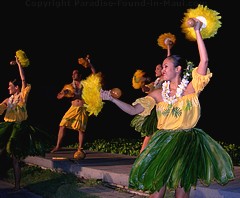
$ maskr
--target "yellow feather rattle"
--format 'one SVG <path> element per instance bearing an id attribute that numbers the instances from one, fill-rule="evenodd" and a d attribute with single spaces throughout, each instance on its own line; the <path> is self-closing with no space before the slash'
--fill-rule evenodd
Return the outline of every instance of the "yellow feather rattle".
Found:
<path id="1" fill-rule="evenodd" d="M 100 95 L 100 91 L 102 87 L 102 76 L 101 72 L 99 72 L 95 74 L 92 74 L 86 78 L 87 79 L 81 81 L 82 87 L 83 85 L 82 98 L 83 98 L 85 102 L 84 107 L 85 105 L 86 109 L 90 116 L 92 114 L 96 116 L 100 113 L 103 107 L 104 102 L 102 100 Z"/>
<path id="2" fill-rule="evenodd" d="M 145 72 L 142 70 L 138 69 L 134 74 L 132 80 L 132 85 L 134 89 L 139 89 L 143 86 L 145 82 L 145 77 L 144 79 Z"/>
<path id="3" fill-rule="evenodd" d="M 30 63 L 30 62 L 26 54 L 23 50 L 17 50 L 16 52 L 16 56 L 22 67 L 28 67 Z M 11 60 L 10 65 L 16 65 L 16 61 L 12 61 Z"/>
<path id="4" fill-rule="evenodd" d="M 89 60 L 90 56 L 91 55 L 88 55 L 84 58 L 78 58 L 78 63 L 81 65 L 86 68 L 90 66 L 91 62 L 90 64 L 90 58 Z"/>
<path id="5" fill-rule="evenodd" d="M 163 49 L 167 49 L 168 47 L 168 45 L 173 46 L 175 44 L 176 40 L 176 39 L 175 35 L 174 35 L 170 33 L 164 33 L 160 35 L 157 40 L 159 46 L 163 48 Z"/>
<path id="6" fill-rule="evenodd" d="M 182 20 L 182 25 L 181 23 L 182 32 L 185 33 L 185 38 L 191 41 L 196 41 L 196 36 L 194 30 L 194 28 L 195 22 L 193 18 L 196 18 L 202 22 L 202 26 L 200 30 L 202 35 L 203 39 L 214 37 L 218 30 L 221 26 L 221 20 L 220 22 L 221 17 L 217 11 L 210 9 L 206 6 L 204 6 L 199 4 L 197 8 L 193 9 L 188 9 L 186 13 L 184 13 L 184 17 Z"/>

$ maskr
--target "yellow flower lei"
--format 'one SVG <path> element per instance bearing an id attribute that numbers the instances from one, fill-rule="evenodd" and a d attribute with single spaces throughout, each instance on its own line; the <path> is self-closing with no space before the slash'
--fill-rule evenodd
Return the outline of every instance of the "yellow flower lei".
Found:
<path id="1" fill-rule="evenodd" d="M 192 70 L 194 69 L 194 65 L 193 62 L 189 61 L 187 61 L 187 67 L 184 72 L 183 77 L 180 84 L 179 83 L 178 87 L 176 91 L 176 94 L 173 96 L 169 96 L 170 92 L 170 81 L 165 81 L 162 85 L 162 95 L 163 101 L 169 104 L 170 105 L 174 104 L 178 99 L 178 98 L 182 97 L 182 95 L 184 91 L 188 85 L 189 81 L 192 76 Z"/>

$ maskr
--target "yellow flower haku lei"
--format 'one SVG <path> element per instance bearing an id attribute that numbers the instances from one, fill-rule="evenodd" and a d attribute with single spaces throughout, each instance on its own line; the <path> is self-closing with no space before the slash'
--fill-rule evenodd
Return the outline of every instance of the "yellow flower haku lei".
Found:
<path id="1" fill-rule="evenodd" d="M 197 8 L 193 9 L 188 9 L 186 13 L 183 14 L 185 15 L 184 18 L 182 20 L 181 29 L 182 27 L 182 32 L 185 33 L 186 40 L 187 39 L 191 41 L 196 41 L 196 36 L 193 27 L 189 27 L 188 20 L 191 18 L 196 18 L 202 22 L 203 24 L 201 30 L 201 34 L 204 40 L 205 39 L 210 38 L 215 36 L 216 35 L 218 30 L 221 26 L 221 20 L 220 22 L 221 16 L 219 16 L 220 13 L 214 10 L 210 9 L 206 6 L 201 5 L 199 4 Z"/>
<path id="2" fill-rule="evenodd" d="M 22 67 L 28 67 L 30 63 L 30 62 L 27 56 L 26 57 L 26 53 L 22 50 L 17 50 L 16 52 L 16 56 Z"/>
<path id="3" fill-rule="evenodd" d="M 93 74 L 92 74 L 86 78 L 86 79 L 81 82 L 83 86 L 82 97 L 83 98 L 85 102 L 84 106 L 86 107 L 87 112 L 89 112 L 89 115 L 93 115 L 97 116 L 102 109 L 103 107 L 104 102 L 102 100 L 100 95 L 100 91 L 102 87 L 102 75 L 100 71 L 99 73 Z"/>
<path id="4" fill-rule="evenodd" d="M 182 97 L 182 95 L 188 84 L 191 77 L 192 70 L 194 69 L 194 65 L 191 61 L 187 61 L 187 67 L 185 71 L 184 72 L 183 77 L 180 84 L 179 83 L 178 87 L 176 91 L 176 94 L 173 96 L 169 96 L 170 92 L 170 81 L 165 81 L 162 85 L 162 95 L 163 101 L 168 103 L 170 105 L 174 104 L 178 99 L 178 98 Z"/>
<path id="5" fill-rule="evenodd" d="M 167 46 L 167 42 L 170 42 L 168 41 L 172 42 L 172 45 L 174 45 L 176 41 L 176 38 L 174 34 L 168 33 L 164 33 L 160 35 L 157 40 L 159 46 L 163 48 L 164 49 L 168 49 Z"/>
<path id="6" fill-rule="evenodd" d="M 145 72 L 142 70 L 138 69 L 134 74 L 132 80 L 132 85 L 134 89 L 139 89 L 144 85 L 144 81 L 145 77 L 144 79 Z"/>

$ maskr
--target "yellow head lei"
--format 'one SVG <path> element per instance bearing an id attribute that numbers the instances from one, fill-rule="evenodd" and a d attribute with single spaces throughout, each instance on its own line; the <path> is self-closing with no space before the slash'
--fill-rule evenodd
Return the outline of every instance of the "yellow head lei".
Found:
<path id="1" fill-rule="evenodd" d="M 187 24 L 189 18 L 196 18 L 202 22 L 203 24 L 201 30 L 201 34 L 203 38 L 204 39 L 213 37 L 221 26 L 221 22 L 218 20 L 222 18 L 221 17 L 217 11 L 210 9 L 206 6 L 201 5 L 199 4 L 197 8 L 193 9 L 188 9 L 186 13 L 184 13 L 185 17 L 183 18 L 181 28 L 182 28 L 182 32 L 185 33 L 186 39 L 187 39 L 191 41 L 196 41 L 196 36 L 194 30 L 194 28 L 190 27 L 189 28 L 188 22 Z"/>
<path id="2" fill-rule="evenodd" d="M 174 35 L 170 33 L 163 33 L 165 34 L 161 34 L 158 38 L 157 41 L 159 46 L 163 48 L 163 49 L 167 49 L 167 42 L 170 41 L 173 43 L 171 44 L 175 44 L 176 40 L 176 39 L 175 35 Z"/>
<path id="3" fill-rule="evenodd" d="M 143 70 L 138 69 L 134 74 L 132 80 L 132 85 L 134 89 L 139 89 L 143 86 L 144 82 L 144 78 L 143 78 L 145 74 L 145 72 L 143 72 Z"/>
<path id="4" fill-rule="evenodd" d="M 24 51 L 20 50 L 16 51 L 16 56 L 22 67 L 28 67 L 30 63 L 30 62 L 26 55 Z"/>

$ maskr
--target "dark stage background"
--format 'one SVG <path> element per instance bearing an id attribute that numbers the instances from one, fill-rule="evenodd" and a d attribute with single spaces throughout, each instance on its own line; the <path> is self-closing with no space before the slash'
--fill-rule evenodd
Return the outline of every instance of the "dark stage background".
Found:
<path id="1" fill-rule="evenodd" d="M 104 76 L 104 88 L 109 89 L 117 87 L 123 91 L 122 100 L 131 103 L 137 98 L 143 95 L 140 90 L 134 90 L 131 83 L 133 74 L 137 69 L 142 69 L 154 78 L 155 64 L 162 63 L 167 51 L 158 46 L 157 39 L 160 34 L 169 32 L 175 35 L 177 40 L 171 54 L 180 54 L 197 64 L 199 59 L 196 43 L 186 40 L 180 28 L 181 22 L 188 8 L 196 8 L 198 4 L 203 4 L 220 13 L 222 25 L 215 36 L 205 40 L 209 55 L 209 67 L 213 73 L 212 79 L 200 96 L 202 108 L 202 116 L 197 126 L 205 131 L 216 140 L 240 144 L 236 121 L 232 109 L 237 110 L 238 102 L 237 93 L 239 89 L 234 89 L 237 70 L 235 63 L 238 57 L 234 56 L 232 49 L 237 41 L 233 33 L 237 25 L 234 9 L 236 5 L 230 2 L 198 1 L 137 1 L 133 4 L 129 1 L 63 1 L 27 1 L 10 1 L 0 4 L 5 14 L 1 13 L 1 34 L 0 57 L 1 74 L 0 83 L 0 101 L 8 97 L 8 81 L 18 74 L 17 67 L 10 66 L 9 62 L 14 59 L 15 52 L 20 48 L 25 51 L 31 63 L 29 67 L 25 69 L 27 81 L 32 84 L 32 90 L 29 97 L 28 110 L 31 122 L 57 136 L 58 125 L 63 115 L 70 105 L 69 100 L 57 100 L 56 96 L 65 83 L 71 83 L 71 76 L 73 68 L 85 69 L 77 63 L 78 58 L 83 57 L 89 54 L 92 63 L 98 71 L 102 72 Z M 112 103 L 106 101 L 102 110 L 97 117 L 90 116 L 86 133 L 86 141 L 101 138 L 105 139 L 114 137 L 131 138 L 140 138 L 140 134 L 128 125 L 133 117 L 123 112 Z M 73 142 L 77 142 L 76 132 L 68 132 L 68 138 Z"/>

